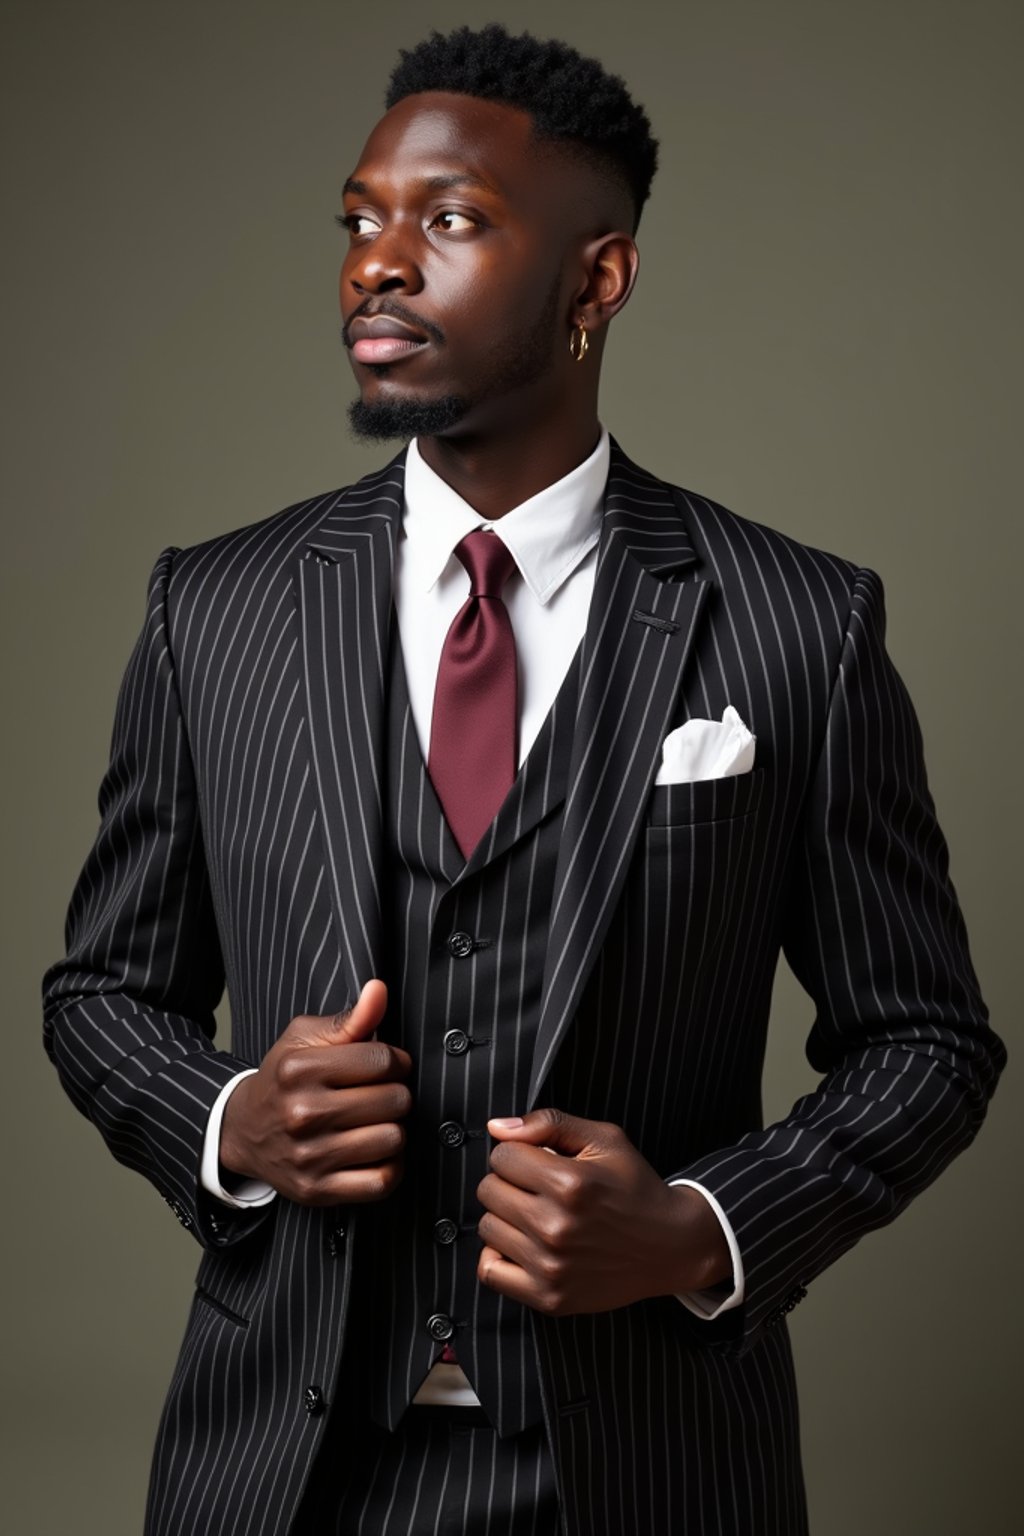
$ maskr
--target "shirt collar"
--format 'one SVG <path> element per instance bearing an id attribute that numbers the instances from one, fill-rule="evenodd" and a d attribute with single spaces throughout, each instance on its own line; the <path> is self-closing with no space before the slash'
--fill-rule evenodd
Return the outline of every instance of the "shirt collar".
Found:
<path id="1" fill-rule="evenodd" d="M 407 571 L 421 591 L 429 591 L 441 577 L 458 543 L 468 533 L 480 527 L 494 527 L 513 556 L 526 584 L 541 605 L 547 602 L 598 541 L 610 456 L 609 432 L 602 427 L 600 439 L 589 457 L 564 476 L 490 524 L 428 466 L 419 452 L 416 438 L 410 442 L 406 457 L 403 520 Z"/>

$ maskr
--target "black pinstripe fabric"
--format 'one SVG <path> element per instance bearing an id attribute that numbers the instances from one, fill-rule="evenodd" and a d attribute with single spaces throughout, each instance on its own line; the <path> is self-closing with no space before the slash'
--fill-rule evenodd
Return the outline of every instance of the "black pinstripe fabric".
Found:
<path id="1" fill-rule="evenodd" d="M 379 1034 L 410 1051 L 415 1064 L 404 1181 L 394 1199 L 364 1213 L 363 1224 L 382 1322 L 365 1344 L 374 1359 L 367 1378 L 372 1417 L 392 1429 L 441 1349 L 425 1325 L 433 1313 L 451 1316 L 458 1358 L 500 1434 L 509 1435 L 542 1418 L 533 1339 L 527 1309 L 476 1283 L 480 1243 L 474 1230 L 482 1212 L 474 1191 L 488 1170 L 487 1118 L 516 1111 L 524 1103 L 537 1027 L 548 918 L 573 736 L 578 668 L 573 664 L 496 820 L 467 863 L 448 828 L 426 771 L 409 704 L 396 625 L 389 692 L 388 793 L 385 804 L 386 852 L 385 974 L 392 1003 Z M 460 1030 L 469 1042 L 459 1054 L 448 1053 L 443 1043 L 450 1030 Z M 435 1222 L 451 1222 L 457 1235 L 437 1241 Z M 465 1138 L 447 1146 L 438 1137 L 445 1124 Z M 447 941 L 455 934 L 463 940 L 453 953 Z"/>
<path id="2" fill-rule="evenodd" d="M 290 1536 L 460 1536 L 558 1536 L 561 1524 L 553 1465 L 542 1424 L 538 1424 L 521 1434 L 502 1438 L 485 1422 L 482 1410 L 413 1406 L 393 1433 L 364 1420 L 341 1425 L 321 1453 Z"/>
<path id="3" fill-rule="evenodd" d="M 579 690 L 525 1109 L 541 1102 L 620 1123 L 662 1175 L 695 1177 L 716 1194 L 737 1232 L 748 1279 L 744 1307 L 704 1325 L 669 1297 L 590 1317 L 530 1315 L 566 1536 L 692 1531 L 797 1536 L 805 1527 L 786 1313 L 822 1269 L 869 1230 L 891 1219 L 973 1138 L 1005 1057 L 987 1022 L 928 784 L 914 707 L 886 651 L 880 578 L 655 479 L 613 446 L 595 590 L 580 659 Z M 118 1159 L 147 1175 L 204 1247 L 195 1299 L 158 1435 L 147 1522 L 149 1536 L 263 1536 L 288 1530 L 335 1391 L 352 1285 L 361 1265 L 361 1211 L 309 1211 L 279 1200 L 260 1213 L 230 1212 L 199 1191 L 199 1154 L 211 1103 L 232 1072 L 258 1061 L 293 1014 L 339 1010 L 385 962 L 386 673 L 394 537 L 401 508 L 403 457 L 356 485 L 156 562 L 145 621 L 119 696 L 98 836 L 70 903 L 66 956 L 45 978 L 45 1040 L 70 1097 L 98 1126 Z M 807 1052 L 823 1079 L 778 1125 L 762 1128 L 759 1086 L 773 975 L 784 951 L 817 1009 Z M 718 717 L 731 702 L 758 738 L 754 772 L 728 781 L 655 787 L 662 738 L 690 716 Z M 230 1051 L 216 1047 L 212 1012 L 226 979 L 234 1024 Z"/>

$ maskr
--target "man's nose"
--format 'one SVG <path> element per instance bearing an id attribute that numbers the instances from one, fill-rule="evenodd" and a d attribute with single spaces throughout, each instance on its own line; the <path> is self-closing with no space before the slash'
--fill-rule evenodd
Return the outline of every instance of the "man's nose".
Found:
<path id="1" fill-rule="evenodd" d="M 401 238 L 399 231 L 382 231 L 361 251 L 352 253 L 355 259 L 348 264 L 347 278 L 358 294 L 371 294 L 393 291 L 418 292 L 423 285 L 419 267 L 410 250 L 407 241 Z"/>

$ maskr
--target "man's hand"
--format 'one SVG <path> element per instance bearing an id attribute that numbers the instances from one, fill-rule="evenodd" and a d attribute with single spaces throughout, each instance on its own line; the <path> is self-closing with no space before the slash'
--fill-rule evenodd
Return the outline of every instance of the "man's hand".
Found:
<path id="1" fill-rule="evenodd" d="M 354 1008 L 347 1015 L 295 1017 L 266 1055 L 257 1073 L 242 1080 L 228 1100 L 221 1129 L 220 1161 L 229 1171 L 268 1183 L 285 1197 L 300 1204 L 320 1206 L 377 1201 L 388 1196 L 401 1181 L 405 1132 L 401 1122 L 413 1103 L 406 1083 L 413 1061 L 405 1050 L 369 1038 L 382 1020 L 388 992 L 381 980 L 366 983 Z"/>
<path id="2" fill-rule="evenodd" d="M 617 1125 L 574 1117 L 552 1108 L 533 1112 L 518 1124 L 491 1119 L 487 1128 L 501 1143 L 491 1151 L 491 1171 L 480 1183 L 476 1192 L 486 1211 L 477 1228 L 485 1245 L 478 1261 L 478 1279 L 491 1288 L 542 1312 L 558 1316 L 609 1310 L 649 1297 L 702 1290 L 732 1275 L 727 1241 L 712 1207 L 696 1189 L 667 1185 Z"/>

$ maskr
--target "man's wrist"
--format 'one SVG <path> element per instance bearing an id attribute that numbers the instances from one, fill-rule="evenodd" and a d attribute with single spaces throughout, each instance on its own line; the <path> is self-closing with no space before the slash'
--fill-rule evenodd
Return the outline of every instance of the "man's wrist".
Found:
<path id="1" fill-rule="evenodd" d="M 240 1209 L 266 1204 L 274 1197 L 274 1191 L 270 1185 L 243 1174 L 236 1174 L 226 1168 L 220 1157 L 223 1124 L 230 1102 L 246 1079 L 254 1074 L 255 1069 L 245 1069 L 225 1084 L 212 1107 L 205 1134 L 200 1167 L 200 1183 L 204 1189 L 222 1203 Z"/>
<path id="2" fill-rule="evenodd" d="M 668 1186 L 672 1191 L 671 1209 L 674 1216 L 668 1279 L 664 1294 L 677 1294 L 704 1291 L 725 1283 L 733 1283 L 733 1263 L 728 1242 L 716 1212 L 701 1192 L 690 1185 Z"/>
<path id="3" fill-rule="evenodd" d="M 227 1181 L 251 1179 L 256 1176 L 248 1165 L 248 1150 L 239 1134 L 239 1128 L 245 1096 L 249 1086 L 249 1079 L 256 1074 L 254 1069 L 240 1079 L 224 1106 L 220 1130 L 218 1153 L 219 1168 L 227 1175 Z"/>

